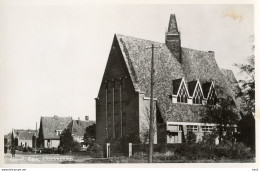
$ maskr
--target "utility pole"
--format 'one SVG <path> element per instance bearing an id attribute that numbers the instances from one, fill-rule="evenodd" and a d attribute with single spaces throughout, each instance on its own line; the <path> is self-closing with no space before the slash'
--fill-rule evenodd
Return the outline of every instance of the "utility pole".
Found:
<path id="1" fill-rule="evenodd" d="M 150 101 L 150 116 L 149 133 L 149 148 L 148 163 L 152 163 L 153 148 L 154 134 L 153 125 L 154 127 L 154 120 L 153 103 L 153 93 L 154 77 L 154 48 L 160 48 L 158 47 L 154 47 L 154 45 L 153 43 L 151 47 L 148 48 L 151 48 L 152 52 L 151 63 L 151 84 Z"/>

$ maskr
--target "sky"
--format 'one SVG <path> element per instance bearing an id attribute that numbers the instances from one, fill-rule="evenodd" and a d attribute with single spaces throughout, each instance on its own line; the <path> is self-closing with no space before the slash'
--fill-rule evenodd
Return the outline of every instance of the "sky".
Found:
<path id="1" fill-rule="evenodd" d="M 40 116 L 72 116 L 74 120 L 88 115 L 91 120 L 95 120 L 95 100 L 97 96 L 113 39 L 115 33 L 161 42 L 165 41 L 165 32 L 168 26 L 170 14 L 176 14 L 177 23 L 181 33 L 181 46 L 206 51 L 215 51 L 215 57 L 219 67 L 233 70 L 237 78 L 239 78 L 238 71 L 232 64 L 237 63 L 244 63 L 247 56 L 252 54 L 251 46 L 255 43 L 250 36 L 254 34 L 254 5 L 248 5 L 159 5 L 144 5 L 88 4 L 77 1 L 68 4 L 57 1 L 53 4 L 42 1 L 38 3 L 31 1 L 25 3 L 11 0 L 2 2 L 0 8 L 0 107 L 1 121 L 4 125 L 4 133 L 10 132 L 12 128 L 19 129 L 35 129 L 36 121 L 39 126 Z"/>

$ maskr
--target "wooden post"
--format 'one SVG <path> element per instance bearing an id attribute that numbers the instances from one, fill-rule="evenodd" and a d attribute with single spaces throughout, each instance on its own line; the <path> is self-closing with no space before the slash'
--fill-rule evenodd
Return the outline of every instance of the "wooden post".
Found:
<path id="1" fill-rule="evenodd" d="M 149 154 L 148 163 L 152 163 L 153 147 L 153 138 L 154 140 L 153 131 L 153 83 L 154 85 L 153 79 L 154 73 L 153 75 L 154 65 L 154 45 L 152 43 L 152 50 L 151 67 L 151 84 L 150 101 L 150 117 L 149 134 Z"/>
<path id="2" fill-rule="evenodd" d="M 152 46 L 147 48 L 151 49 L 149 48 L 151 48 L 152 52 L 151 63 L 151 84 L 150 101 L 150 116 L 149 133 L 149 148 L 148 163 L 152 163 L 153 148 L 154 134 L 153 125 L 154 127 L 154 113 L 153 108 L 154 110 L 153 103 L 153 93 L 154 77 L 154 48 L 161 48 L 159 47 L 155 47 L 153 43 Z"/>
<path id="3" fill-rule="evenodd" d="M 106 158 L 110 158 L 110 143 L 106 143 Z"/>
<path id="4" fill-rule="evenodd" d="M 129 145 L 128 149 L 129 147 L 128 152 L 128 157 L 131 157 L 132 155 L 132 143 L 129 143 Z"/>

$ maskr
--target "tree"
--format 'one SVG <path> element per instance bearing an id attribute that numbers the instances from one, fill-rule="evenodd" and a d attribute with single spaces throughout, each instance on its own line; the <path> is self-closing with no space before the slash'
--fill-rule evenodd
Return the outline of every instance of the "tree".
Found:
<path id="1" fill-rule="evenodd" d="M 150 110 L 149 106 L 146 106 L 144 109 L 143 114 L 142 112 L 141 122 L 142 122 L 141 127 L 140 138 L 141 136 L 140 142 L 143 144 L 148 144 L 149 142 L 149 131 L 150 115 Z M 154 111 L 153 128 L 153 134 L 155 137 L 156 133 L 156 129 L 157 131 L 156 124 L 156 115 L 155 104 L 154 107 Z"/>
<path id="2" fill-rule="evenodd" d="M 255 60 L 254 50 L 255 46 L 253 44 L 252 46 L 252 51 L 253 55 L 247 57 L 247 63 L 245 64 L 233 64 L 240 69 L 240 73 L 244 76 L 244 80 L 239 80 L 239 83 L 241 91 L 237 93 L 237 96 L 241 98 L 243 103 L 242 104 L 242 109 L 243 109 L 240 113 L 242 118 L 238 124 L 238 130 L 240 133 L 238 137 L 238 141 L 244 142 L 247 146 L 251 147 L 252 151 L 255 152 L 255 120 L 254 116 L 255 112 Z M 252 34 L 251 38 L 251 42 L 253 42 L 253 40 L 254 36 Z"/>
<path id="3" fill-rule="evenodd" d="M 219 142 L 221 143 L 224 138 L 228 138 L 230 141 L 233 138 L 232 133 L 233 132 L 232 127 L 236 124 L 237 124 L 239 118 L 237 113 L 235 103 L 234 105 L 234 100 L 229 96 L 225 97 L 218 98 L 216 105 L 207 105 L 207 109 L 202 118 L 202 122 L 207 123 L 212 123 L 216 124 L 217 132 L 217 133 L 219 137 Z"/>
<path id="4" fill-rule="evenodd" d="M 244 111 L 248 114 L 253 114 L 254 116 L 255 110 L 255 60 L 255 56 L 254 54 L 246 58 L 247 62 L 246 64 L 233 64 L 240 69 L 240 75 L 241 73 L 244 77 L 244 79 L 243 80 L 239 80 L 239 83 L 241 90 L 237 95 L 238 97 L 242 97 L 245 102 Z M 252 46 L 252 52 L 254 52 L 254 50 L 255 46 L 253 44 Z M 250 37 L 253 38 L 253 36 Z"/>
<path id="5" fill-rule="evenodd" d="M 65 129 L 62 133 L 60 137 L 60 146 L 62 147 L 63 151 L 64 152 L 77 151 L 80 147 L 78 142 L 74 141 L 73 137 L 71 133 L 70 129 L 66 128 Z"/>
<path id="6" fill-rule="evenodd" d="M 191 144 L 196 143 L 196 136 L 194 132 L 190 131 L 188 131 L 186 137 L 186 143 Z"/>
<path id="7" fill-rule="evenodd" d="M 92 145 L 94 144 L 95 140 L 96 128 L 96 124 L 94 124 L 92 125 L 87 127 L 86 130 L 85 134 L 84 135 L 84 142 L 87 147 L 87 148 Z"/>

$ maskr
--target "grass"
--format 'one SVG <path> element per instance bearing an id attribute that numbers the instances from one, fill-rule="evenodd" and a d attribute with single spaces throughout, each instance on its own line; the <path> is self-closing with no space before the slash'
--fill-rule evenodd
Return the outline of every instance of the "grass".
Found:
<path id="1" fill-rule="evenodd" d="M 144 153 L 140 152 L 131 157 L 119 156 L 115 156 L 111 157 L 108 159 L 106 158 L 102 158 L 102 153 L 71 153 L 62 155 L 54 154 L 44 154 L 22 153 L 18 153 L 14 159 L 11 158 L 11 154 L 9 152 L 5 157 L 5 163 L 15 163 L 46 164 L 52 163 L 71 164 L 81 164 L 96 163 L 100 164 L 105 163 L 103 164 L 114 163 L 147 163 L 148 161 L 148 157 L 147 153 Z M 177 158 L 173 151 L 168 151 L 163 153 L 155 152 L 154 153 L 153 158 L 153 162 L 156 163 L 255 163 L 255 159 L 254 158 L 244 159 L 230 159 L 226 158 L 216 159 L 209 159 L 189 160 L 184 157 L 180 158 Z M 51 157 L 55 158 L 58 157 L 62 159 L 64 158 L 64 160 L 54 161 L 56 160 L 54 160 L 49 162 L 42 160 L 46 157 Z M 34 159 L 32 158 L 39 159 L 39 161 L 32 161 L 28 159 Z M 65 160 L 66 159 L 73 159 L 71 160 Z"/>
<path id="2" fill-rule="evenodd" d="M 235 159 L 224 159 L 212 160 L 214 159 L 208 160 L 204 160 L 206 159 L 200 160 L 189 160 L 181 159 L 171 160 L 167 160 L 161 159 L 154 157 L 153 159 L 153 163 L 254 163 L 255 161 L 255 159 L 245 159 L 241 160 Z M 142 157 L 113 157 L 109 159 L 111 162 L 112 163 L 147 163 L 148 161 L 148 157 L 146 156 Z"/>

